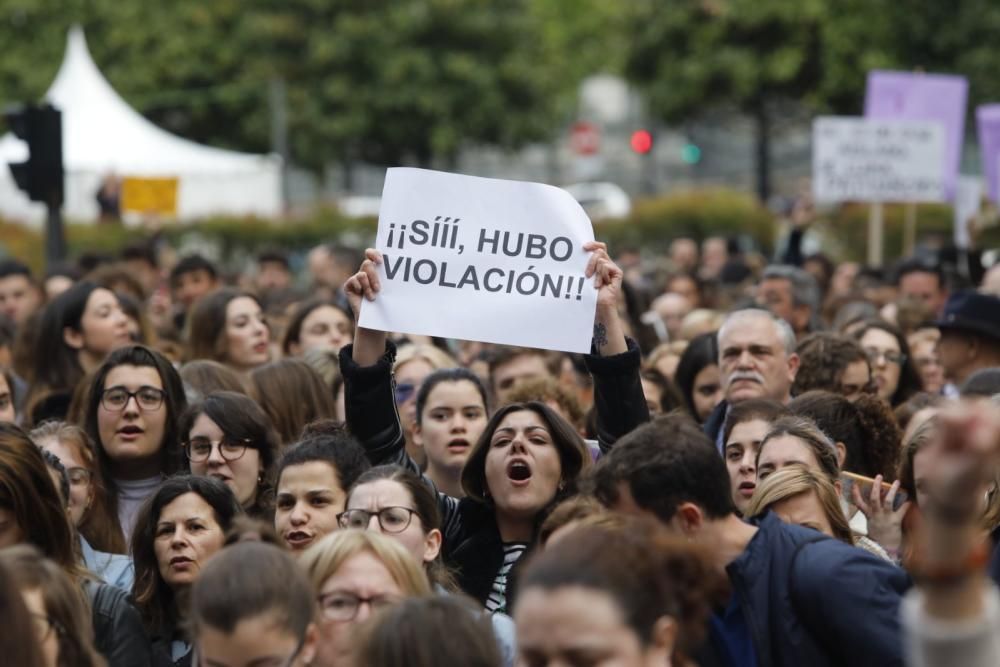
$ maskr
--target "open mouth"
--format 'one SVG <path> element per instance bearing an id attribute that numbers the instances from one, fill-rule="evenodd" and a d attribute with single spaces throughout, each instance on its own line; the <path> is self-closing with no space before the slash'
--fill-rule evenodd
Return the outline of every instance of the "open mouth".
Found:
<path id="1" fill-rule="evenodd" d="M 739 485 L 738 490 L 743 496 L 748 497 L 752 496 L 755 490 L 756 486 L 755 482 L 744 482 Z"/>
<path id="2" fill-rule="evenodd" d="M 285 539 L 288 544 L 293 548 L 302 548 L 313 540 L 313 536 L 303 531 L 293 531 L 286 534 Z"/>
<path id="3" fill-rule="evenodd" d="M 255 352 L 260 354 L 266 352 L 268 349 L 268 344 L 264 342 L 254 345 L 253 349 Z"/>
<path id="4" fill-rule="evenodd" d="M 531 478 L 532 474 L 531 468 L 526 462 L 519 460 L 515 460 L 510 463 L 507 468 L 507 475 L 510 480 L 516 482 L 526 482 Z"/>
<path id="5" fill-rule="evenodd" d="M 217 479 L 225 483 L 230 481 L 229 477 L 220 473 L 210 473 L 208 476 L 212 478 Z"/>
<path id="6" fill-rule="evenodd" d="M 463 452 L 467 451 L 470 447 L 470 443 L 468 441 L 461 439 L 457 439 L 449 442 L 447 445 L 448 450 L 454 452 Z"/>
<path id="7" fill-rule="evenodd" d="M 144 431 L 140 427 L 133 425 L 126 425 L 119 429 L 118 433 L 125 436 L 136 436 L 141 435 Z"/>

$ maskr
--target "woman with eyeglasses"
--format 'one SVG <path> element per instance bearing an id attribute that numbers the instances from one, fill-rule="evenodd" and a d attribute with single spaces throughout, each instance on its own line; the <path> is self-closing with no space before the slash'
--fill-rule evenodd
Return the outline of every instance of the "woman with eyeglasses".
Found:
<path id="1" fill-rule="evenodd" d="M 510 605 L 517 564 L 535 545 L 540 524 L 553 505 L 576 493 L 578 479 L 593 462 L 593 456 L 573 426 L 546 405 L 535 401 L 504 405 L 488 419 L 461 472 L 462 499 L 438 492 L 438 503 L 443 519 L 444 551 L 447 562 L 456 568 L 461 588 L 491 612 L 506 612 Z M 618 315 L 622 272 L 610 259 L 603 244 L 594 242 L 582 246 L 591 255 L 584 272 L 596 291 L 597 305 L 591 353 L 585 360 L 593 378 L 598 441 L 602 451 L 609 451 L 616 439 L 650 418 L 639 375 L 640 353 L 634 342 L 628 342 Z M 398 393 L 400 379 L 393 383 L 392 371 L 396 350 L 383 332 L 358 327 L 354 343 L 341 349 L 340 362 L 345 381 L 347 425 L 363 444 L 373 465 L 396 463 L 416 472 L 420 470 L 405 448 L 404 430 L 391 400 L 394 389 Z M 359 311 L 362 300 L 375 301 L 381 288 L 378 266 L 383 257 L 370 248 L 360 270 L 344 285 L 353 309 Z"/>
<path id="2" fill-rule="evenodd" d="M 345 530 L 329 534 L 305 552 L 298 561 L 305 569 L 318 595 L 319 607 L 319 640 L 316 663 L 328 667 L 350 667 L 352 663 L 352 642 L 360 625 L 381 609 L 389 607 L 405 598 L 430 595 L 431 589 L 424 571 L 406 548 L 396 541 L 372 531 Z"/>
<path id="3" fill-rule="evenodd" d="M 192 663 L 191 639 L 186 626 L 191 585 L 195 582 L 210 559 L 223 548 L 226 534 L 235 518 L 242 515 L 242 509 L 231 491 L 221 482 L 213 478 L 182 475 L 167 479 L 141 507 L 130 544 L 135 566 L 135 582 L 132 596 L 152 645 L 153 667 L 189 667 Z"/>
<path id="4" fill-rule="evenodd" d="M 28 435 L 39 447 L 57 457 L 65 469 L 69 482 L 69 516 L 80 537 L 81 549 L 86 567 L 105 581 L 129 591 L 132 581 L 132 568 L 129 560 L 112 557 L 126 552 L 124 538 L 116 515 L 111 511 L 106 489 L 96 462 L 92 444 L 83 429 L 75 425 L 51 420 L 32 430 Z"/>
<path id="5" fill-rule="evenodd" d="M 219 391 L 208 395 L 204 400 L 191 406 L 181 418 L 180 433 L 184 439 L 183 446 L 191 474 L 219 479 L 231 489 L 249 516 L 270 522 L 273 518 L 273 504 L 269 493 L 273 486 L 271 474 L 279 447 L 278 439 L 265 412 L 249 397 L 235 392 Z"/>
<path id="6" fill-rule="evenodd" d="M 87 600 L 83 592 L 59 566 L 43 556 L 37 549 L 26 544 L 0 551 L 0 562 L 15 578 L 31 620 L 33 638 L 40 647 L 45 667 L 103 667 L 107 664 L 94 645 L 94 632 Z M 12 656 L 4 656 L 4 661 L 9 660 Z M 5 627 L 4 632 L 11 630 Z"/>
<path id="7" fill-rule="evenodd" d="M 226 547 L 210 561 L 192 587 L 189 621 L 197 664 L 218 667 L 256 666 L 263 667 L 306 667 L 315 661 L 318 638 L 316 619 L 317 602 L 315 592 L 305 573 L 288 554 L 278 547 L 260 542 L 243 542 Z"/>
<path id="8" fill-rule="evenodd" d="M 344 511 L 338 517 L 340 528 L 376 531 L 402 544 L 418 562 L 423 564 L 430 582 L 437 594 L 459 593 L 457 583 L 441 560 L 442 535 L 441 516 L 436 496 L 418 475 L 399 466 L 386 465 L 373 468 L 359 477 L 347 497 Z M 504 614 L 491 614 L 491 620 L 494 634 L 505 665 L 512 665 L 516 649 L 515 633 L 512 620 Z"/>
<path id="9" fill-rule="evenodd" d="M 98 463 L 107 488 L 110 508 L 117 517 L 127 541 L 131 533 L 139 507 L 157 488 L 165 477 L 178 471 L 182 456 L 178 420 L 187 407 L 182 381 L 170 361 L 159 353 L 144 346 L 134 345 L 114 351 L 93 375 L 86 401 L 85 430 L 95 443 Z"/>
<path id="10" fill-rule="evenodd" d="M 881 320 L 869 320 L 864 323 L 853 333 L 867 355 L 879 396 L 896 407 L 921 390 L 922 382 L 914 364 L 906 338 L 895 326 Z"/>

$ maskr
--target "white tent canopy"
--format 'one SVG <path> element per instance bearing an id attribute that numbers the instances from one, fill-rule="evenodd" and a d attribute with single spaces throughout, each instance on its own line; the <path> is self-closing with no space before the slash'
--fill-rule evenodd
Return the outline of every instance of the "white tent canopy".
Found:
<path id="1" fill-rule="evenodd" d="M 66 176 L 64 214 L 71 219 L 95 219 L 98 213 L 95 195 L 104 176 L 111 172 L 121 177 L 176 177 L 178 181 L 177 217 L 187 219 L 216 214 L 252 214 L 271 216 L 281 212 L 281 159 L 277 156 L 253 155 L 204 146 L 175 136 L 157 127 L 129 106 L 114 90 L 98 69 L 89 52 L 82 29 L 75 27 L 70 30 L 65 57 L 56 77 L 45 96 L 46 100 L 63 113 L 63 157 Z M 6 164 L 27 158 L 27 145 L 10 133 L 0 139 L 0 216 L 34 222 L 44 218 L 43 205 L 32 203 L 15 185 Z"/>

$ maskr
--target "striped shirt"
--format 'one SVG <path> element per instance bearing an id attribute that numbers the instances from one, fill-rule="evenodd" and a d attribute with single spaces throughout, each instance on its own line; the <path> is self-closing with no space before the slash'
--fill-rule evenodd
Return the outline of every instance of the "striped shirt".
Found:
<path id="1" fill-rule="evenodd" d="M 528 544 L 523 542 L 512 542 L 503 544 L 504 554 L 504 560 L 494 580 L 491 591 L 485 605 L 487 610 L 492 613 L 508 613 L 506 593 L 509 572 L 513 566 L 524 553 L 527 548 Z"/>

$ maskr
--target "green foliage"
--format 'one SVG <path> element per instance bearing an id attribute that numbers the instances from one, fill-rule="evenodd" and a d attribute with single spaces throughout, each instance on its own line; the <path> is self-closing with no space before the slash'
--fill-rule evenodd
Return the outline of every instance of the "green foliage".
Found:
<path id="1" fill-rule="evenodd" d="M 626 247 L 638 247 L 655 252 L 665 250 L 672 239 L 684 236 L 699 240 L 715 235 L 730 236 L 747 235 L 768 252 L 773 244 L 774 227 L 771 214 L 751 196 L 745 193 L 723 188 L 710 188 L 684 191 L 636 202 L 632 213 L 627 219 L 602 223 L 595 227 L 597 238 L 608 242 L 613 251 Z"/>
<path id="2" fill-rule="evenodd" d="M 417 163 L 451 159 L 466 143 L 512 147 L 547 137 L 558 125 L 578 81 L 597 60 L 576 56 L 587 37 L 609 28 L 594 21 L 616 13 L 591 0 L 582 9 L 597 11 L 573 16 L 565 0 L 297 0 L 173 0 L 156 4 L 134 0 L 6 0 L 0 7 L 0 103 L 38 98 L 52 79 L 63 53 L 66 30 L 76 20 L 84 25 L 92 55 L 111 83 L 135 108 L 165 129 L 201 143 L 258 152 L 270 149 L 269 82 L 279 76 L 287 87 L 289 133 L 293 162 L 317 169 L 330 162 L 363 159 L 382 164 Z M 566 15 L 575 17 L 565 27 L 555 24 Z"/>

